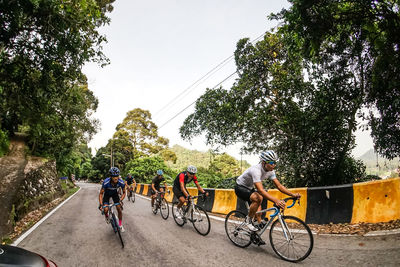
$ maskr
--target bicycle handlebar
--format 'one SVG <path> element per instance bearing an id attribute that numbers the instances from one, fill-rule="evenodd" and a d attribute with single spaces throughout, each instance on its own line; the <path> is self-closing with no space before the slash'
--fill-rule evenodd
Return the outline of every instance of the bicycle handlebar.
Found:
<path id="1" fill-rule="evenodd" d="M 285 198 L 281 200 L 285 201 L 285 203 L 291 200 L 293 200 L 293 203 L 290 205 L 286 207 L 289 208 L 290 208 L 294 206 L 297 201 L 300 205 L 300 198 L 294 197 L 287 197 L 289 198 Z M 279 209 L 281 208 L 278 207 L 274 204 L 273 206 Z"/>

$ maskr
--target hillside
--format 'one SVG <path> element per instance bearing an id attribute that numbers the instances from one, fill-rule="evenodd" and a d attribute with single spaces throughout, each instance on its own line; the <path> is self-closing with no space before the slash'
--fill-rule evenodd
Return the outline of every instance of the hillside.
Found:
<path id="1" fill-rule="evenodd" d="M 376 154 L 374 150 L 370 149 L 365 153 L 361 156 L 356 159 L 358 159 L 363 161 L 366 166 L 366 170 L 367 174 L 377 175 L 381 177 L 390 176 L 393 172 L 397 172 L 397 168 L 398 169 L 400 164 L 400 160 L 399 158 L 395 158 L 392 160 L 388 160 Z"/>
<path id="2" fill-rule="evenodd" d="M 212 153 L 210 150 L 205 152 L 194 150 L 187 149 L 183 147 L 178 145 L 174 145 L 171 149 L 177 156 L 177 160 L 175 164 L 171 163 L 167 163 L 170 168 L 181 170 L 179 169 L 185 169 L 189 165 L 194 165 L 197 167 L 209 168 L 210 164 L 217 155 Z M 250 166 L 249 162 L 243 161 L 242 164 L 244 169 Z M 240 166 L 240 161 L 237 161 L 239 164 Z"/>

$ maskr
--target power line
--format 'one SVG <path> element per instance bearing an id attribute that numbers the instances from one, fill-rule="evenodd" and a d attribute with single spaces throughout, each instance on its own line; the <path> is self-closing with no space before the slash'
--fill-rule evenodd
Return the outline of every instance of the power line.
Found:
<path id="1" fill-rule="evenodd" d="M 225 59 L 212 69 L 188 87 L 181 92 L 175 97 L 153 115 L 156 116 L 159 114 L 173 103 L 184 96 L 184 94 L 186 95 L 196 88 L 199 84 L 203 82 L 207 79 L 214 73 L 221 69 L 229 62 L 233 59 L 234 55 L 234 54 Z M 266 34 L 264 33 L 259 36 L 250 42 L 252 42 L 253 43 L 257 41 Z M 188 91 L 191 87 L 193 89 L 189 91 Z"/>
<path id="2" fill-rule="evenodd" d="M 194 83 L 183 91 L 166 105 L 158 111 L 157 111 L 155 115 L 157 114 L 168 106 L 180 97 L 188 90 L 193 86 L 198 83 L 202 80 L 208 75 L 222 65 L 225 64 L 231 60 L 234 56 L 234 54 L 224 60 L 211 70 L 204 75 Z M 158 130 L 160 129 L 174 119 L 191 106 L 195 103 L 196 103 L 197 99 L 183 109 L 159 127 Z M 235 71 L 220 82 L 211 89 L 214 89 L 220 85 L 227 80 L 237 73 L 237 71 Z M 252 43 L 257 41 L 266 34 L 264 33 L 262 34 L 252 41 L 251 40 Z"/>
<path id="3" fill-rule="evenodd" d="M 174 119 L 183 112 L 195 103 L 196 103 L 197 99 L 195 101 L 190 104 L 180 111 L 166 122 L 159 127 L 158 130 L 160 129 Z M 235 74 L 238 72 L 236 71 L 235 71 L 211 89 L 214 89 L 230 78 Z"/>

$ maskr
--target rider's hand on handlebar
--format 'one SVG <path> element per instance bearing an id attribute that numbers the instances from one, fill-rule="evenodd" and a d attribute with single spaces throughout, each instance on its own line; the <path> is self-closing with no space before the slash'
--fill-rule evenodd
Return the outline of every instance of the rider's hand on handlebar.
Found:
<path id="1" fill-rule="evenodd" d="M 280 201 L 275 202 L 275 205 L 282 209 L 284 209 L 286 205 L 286 202 L 282 200 L 278 200 Z"/>
<path id="2" fill-rule="evenodd" d="M 185 198 L 188 200 L 190 200 L 191 196 L 189 195 Z"/>
<path id="3" fill-rule="evenodd" d="M 296 193 L 292 196 L 298 199 L 302 197 L 301 196 L 299 193 Z"/>

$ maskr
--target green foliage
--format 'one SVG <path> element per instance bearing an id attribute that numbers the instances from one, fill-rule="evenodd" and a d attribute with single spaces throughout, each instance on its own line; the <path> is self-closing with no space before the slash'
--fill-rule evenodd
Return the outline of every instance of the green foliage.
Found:
<path id="1" fill-rule="evenodd" d="M 400 60 L 398 30 L 400 25 L 399 6 L 398 1 L 387 0 L 377 1 L 350 0 L 340 1 L 331 0 L 323 1 L 297 1 L 291 1 L 292 7 L 272 17 L 284 21 L 283 27 L 289 36 L 293 37 L 289 45 L 294 46 L 300 45 L 300 49 L 304 57 L 321 66 L 332 66 L 339 65 L 344 69 L 348 69 L 354 74 L 342 80 L 352 81 L 352 93 L 362 105 L 358 108 L 364 107 L 370 111 L 366 113 L 359 112 L 361 117 L 368 122 L 377 151 L 382 155 L 390 159 L 400 155 L 400 126 L 399 122 L 400 112 Z M 333 89 L 333 91 L 340 90 L 340 86 Z"/>
<path id="2" fill-rule="evenodd" d="M 176 173 L 165 165 L 163 159 L 157 156 L 152 157 L 147 157 L 137 158 L 128 162 L 126 165 L 125 172 L 130 174 L 135 178 L 136 182 L 141 183 L 150 183 L 155 176 L 158 169 L 164 170 L 164 176 L 169 184 L 172 182 L 176 175 Z"/>
<path id="3" fill-rule="evenodd" d="M 112 0 L 82 1 L 73 1 L 38 0 L 34 1 L 0 1 L 0 21 L 2 32 L 0 39 L 0 117 L 2 129 L 8 131 L 11 135 L 22 125 L 29 130 L 28 142 L 33 155 L 37 155 L 55 158 L 60 171 L 64 172 L 68 170 L 69 158 L 75 143 L 91 137 L 95 132 L 97 127 L 97 121 L 89 118 L 97 107 L 97 99 L 87 87 L 86 77 L 81 70 L 86 61 L 94 61 L 104 65 L 109 62 L 102 52 L 102 44 L 107 40 L 96 30 L 100 26 L 109 23 L 109 18 L 105 15 L 112 10 Z"/>
<path id="4" fill-rule="evenodd" d="M 0 157 L 1 157 L 7 153 L 9 148 L 9 141 L 7 133 L 4 130 L 3 132 L 0 128 Z"/>
<path id="5" fill-rule="evenodd" d="M 220 173 L 223 177 L 228 177 L 237 176 L 241 174 L 241 169 L 240 164 L 236 159 L 229 155 L 225 153 L 216 156 L 211 163 L 210 170 L 216 173 Z"/>
<path id="6" fill-rule="evenodd" d="M 352 71 L 339 61 L 335 64 L 314 65 L 304 60 L 296 47 L 293 47 L 294 38 L 282 30 L 277 33 L 267 33 L 263 40 L 253 45 L 246 39 L 240 40 L 237 45 L 235 56 L 239 78 L 229 91 L 221 88 L 213 90 L 209 89 L 197 100 L 195 112 L 187 117 L 180 130 L 182 138 L 188 139 L 200 133 L 206 133 L 206 141 L 211 144 L 218 143 L 226 146 L 240 141 L 245 144 L 245 151 L 256 152 L 267 149 L 275 149 L 279 155 L 279 174 L 287 186 L 311 186 L 340 184 L 359 176 L 362 171 L 362 166 L 351 162 L 350 152 L 354 145 L 354 136 L 356 111 L 360 108 L 362 102 L 354 87 Z M 308 70 L 308 80 L 305 81 L 303 72 Z"/>

